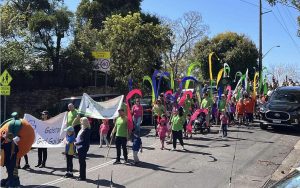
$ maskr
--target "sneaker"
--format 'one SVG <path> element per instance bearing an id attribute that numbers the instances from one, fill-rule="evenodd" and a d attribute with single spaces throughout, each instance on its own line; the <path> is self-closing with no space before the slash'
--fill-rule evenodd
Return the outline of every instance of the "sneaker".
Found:
<path id="1" fill-rule="evenodd" d="M 70 177 L 70 173 L 68 172 L 63 176 L 67 178 Z"/>
<path id="2" fill-rule="evenodd" d="M 45 165 L 41 165 L 41 166 L 38 167 L 40 168 L 45 168 Z"/>
<path id="3" fill-rule="evenodd" d="M 102 148 L 102 145 L 99 145 L 99 148 Z"/>
<path id="4" fill-rule="evenodd" d="M 121 164 L 121 162 L 120 161 L 116 161 L 112 164 L 114 165 Z"/>
<path id="5" fill-rule="evenodd" d="M 29 169 L 30 167 L 30 165 L 29 164 L 25 164 L 22 169 Z"/>
<path id="6" fill-rule="evenodd" d="M 73 173 L 70 172 L 69 175 L 69 177 L 73 177 Z"/>
<path id="7" fill-rule="evenodd" d="M 40 164 L 39 164 L 34 167 L 40 167 L 42 165 Z"/>
<path id="8" fill-rule="evenodd" d="M 182 146 L 182 150 L 185 150 L 184 146 Z"/>
<path id="9" fill-rule="evenodd" d="M 173 148 L 169 151 L 175 151 L 176 149 L 177 148 Z"/>

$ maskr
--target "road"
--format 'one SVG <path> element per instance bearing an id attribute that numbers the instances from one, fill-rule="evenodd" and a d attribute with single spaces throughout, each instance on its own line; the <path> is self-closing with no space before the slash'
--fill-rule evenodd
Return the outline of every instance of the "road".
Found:
<path id="1" fill-rule="evenodd" d="M 159 140 L 152 136 L 154 133 L 147 129 L 143 131 L 147 134 L 142 137 L 144 148 L 144 152 L 138 155 L 142 162 L 139 166 L 127 165 L 123 164 L 117 165 L 112 165 L 116 153 L 115 148 L 112 148 L 107 161 L 105 158 L 107 152 L 107 148 L 98 148 L 97 144 L 92 145 L 89 152 L 87 162 L 87 182 L 79 182 L 74 179 L 67 179 L 62 177 L 65 173 L 65 169 L 66 163 L 64 157 L 61 153 L 64 149 L 48 149 L 48 160 L 45 169 L 35 168 L 37 160 L 37 152 L 34 148 L 29 154 L 29 162 L 31 166 L 31 170 L 19 170 L 20 179 L 23 186 L 30 187 L 109 187 L 111 183 L 111 176 L 114 187 L 146 188 L 151 187 L 203 187 L 207 188 L 222 187 L 250 188 L 262 186 L 290 152 L 299 139 L 299 134 L 292 131 L 285 132 L 272 130 L 264 131 L 258 127 L 254 127 L 250 129 L 242 128 L 230 127 L 229 137 L 223 140 L 218 133 L 218 127 L 213 127 L 212 133 L 204 135 L 194 135 L 192 139 L 184 140 L 186 151 L 179 150 L 175 151 L 169 151 L 172 145 L 167 145 L 168 150 L 160 150 L 160 145 Z M 1 177 L 6 177 L 5 169 L 1 167 Z M 78 160 L 74 159 L 74 169 L 78 169 Z M 24 160 L 20 165 L 23 166 Z M 233 160 L 235 154 L 235 160 Z"/>

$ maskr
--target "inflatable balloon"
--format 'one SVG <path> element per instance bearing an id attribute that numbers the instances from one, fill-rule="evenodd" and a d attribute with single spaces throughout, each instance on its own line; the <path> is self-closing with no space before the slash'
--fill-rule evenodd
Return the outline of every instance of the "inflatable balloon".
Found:
<path id="1" fill-rule="evenodd" d="M 20 140 L 18 143 L 19 151 L 17 155 L 18 160 L 19 159 L 29 152 L 33 143 L 34 143 L 35 139 L 35 135 L 34 131 L 32 127 L 26 120 L 22 119 L 21 120 L 22 125 L 17 136 L 21 137 L 20 138 Z M 2 138 L 3 134 L 7 133 L 10 122 L 14 120 L 11 120 L 7 122 L 0 128 L 0 138 Z"/>

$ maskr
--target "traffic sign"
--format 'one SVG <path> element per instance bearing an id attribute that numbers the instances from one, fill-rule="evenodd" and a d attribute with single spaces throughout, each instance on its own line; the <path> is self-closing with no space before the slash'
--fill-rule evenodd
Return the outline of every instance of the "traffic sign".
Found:
<path id="1" fill-rule="evenodd" d="M 94 61 L 94 70 L 98 70 L 104 72 L 108 72 L 110 69 L 110 60 L 108 59 L 98 59 Z"/>
<path id="2" fill-rule="evenodd" d="M 6 70 L 5 70 L 0 77 L 0 83 L 4 86 L 8 86 L 12 80 L 12 78 L 8 71 Z"/>
<path id="3" fill-rule="evenodd" d="M 11 87 L 9 86 L 0 86 L 0 95 L 10 96 L 8 95 L 10 95 Z"/>
<path id="4" fill-rule="evenodd" d="M 93 50 L 92 55 L 95 59 L 110 59 L 111 57 L 111 56 L 110 52 L 104 51 L 94 51 Z"/>

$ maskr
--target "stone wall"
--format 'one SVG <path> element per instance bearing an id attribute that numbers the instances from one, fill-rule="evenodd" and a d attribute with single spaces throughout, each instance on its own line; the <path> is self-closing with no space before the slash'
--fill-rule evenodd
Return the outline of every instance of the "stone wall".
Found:
<path id="1" fill-rule="evenodd" d="M 87 87 L 85 88 L 78 88 L 74 89 L 62 88 L 54 88 L 47 90 L 20 91 L 12 90 L 11 95 L 7 97 L 7 108 L 6 117 L 8 118 L 12 112 L 17 111 L 20 115 L 22 118 L 25 113 L 31 114 L 37 117 L 40 117 L 40 112 L 46 109 L 48 110 L 52 108 L 62 99 L 67 97 L 76 96 L 81 96 L 84 92 L 90 95 L 97 94 L 104 94 L 104 87 Z M 3 98 L 2 96 L 1 105 L 1 115 L 3 121 L 4 113 Z M 106 93 L 118 93 L 112 88 L 108 88 Z M 57 114 L 49 114 L 53 116 Z"/>

